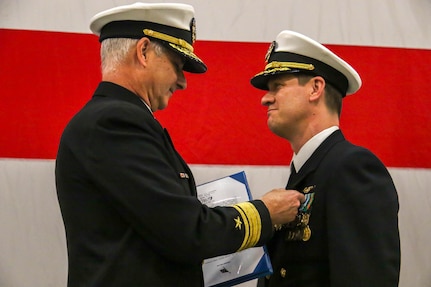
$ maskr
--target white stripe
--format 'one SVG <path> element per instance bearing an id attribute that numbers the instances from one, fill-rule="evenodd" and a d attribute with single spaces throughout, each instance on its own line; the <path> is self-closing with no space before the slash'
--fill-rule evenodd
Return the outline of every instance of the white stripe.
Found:
<path id="1" fill-rule="evenodd" d="M 146 1 L 147 2 L 181 2 L 193 5 L 196 12 L 198 40 L 211 40 L 251 42 L 271 42 L 280 31 L 286 29 L 294 30 L 327 44 L 363 45 L 368 46 L 381 46 L 431 49 L 431 26 L 429 20 L 431 13 L 431 2 L 427 0 L 309 0 L 305 1 L 291 0 L 226 0 L 208 1 L 194 0 L 174 1 L 170 0 L 160 1 Z M 126 0 L 115 1 L 85 0 L 1 0 L 0 5 L 0 28 L 5 28 L 90 33 L 88 26 L 90 18 L 98 12 L 119 5 L 131 4 Z"/>
<path id="2" fill-rule="evenodd" d="M 3 286 L 66 287 L 67 253 L 63 223 L 56 195 L 54 180 L 54 162 L 50 160 L 20 160 L 0 159 L 0 285 Z"/>
<path id="3" fill-rule="evenodd" d="M 0 276 L 3 286 L 49 286 L 64 287 L 67 267 L 64 230 L 55 191 L 54 178 L 54 160 L 28 160 L 0 159 L 0 255 Z M 431 212 L 429 189 L 431 185 L 431 169 L 389 168 L 399 194 L 400 206 L 399 220 L 401 237 L 402 258 L 400 287 L 428 286 L 431 267 L 430 255 L 431 251 L 431 235 L 429 231 Z M 198 184 L 229 175 L 244 170 L 253 195 L 256 199 L 273 188 L 284 187 L 289 175 L 289 166 L 250 166 L 190 165 Z M 253 286 L 251 282 L 244 285 Z"/>

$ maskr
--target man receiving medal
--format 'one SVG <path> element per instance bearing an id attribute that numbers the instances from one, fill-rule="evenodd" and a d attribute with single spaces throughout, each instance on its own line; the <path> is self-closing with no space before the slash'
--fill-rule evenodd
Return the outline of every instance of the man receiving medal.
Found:
<path id="1" fill-rule="evenodd" d="M 345 96 L 357 93 L 362 83 L 359 74 L 347 63 L 321 44 L 301 34 L 291 31 L 282 31 L 271 45 L 266 55 L 266 65 L 264 70 L 253 77 L 250 82 L 254 87 L 266 91 L 261 101 L 267 109 L 267 125 L 273 133 L 289 141 L 294 152 L 289 180 L 286 188 L 301 191 L 306 198 L 293 222 L 275 227 L 275 236 L 267 245 L 274 271 L 273 275 L 259 279 L 258 287 L 274 287 L 290 286 L 295 287 L 365 287 L 377 286 L 393 287 L 398 286 L 400 266 L 400 246 L 398 224 L 398 214 L 399 206 L 397 193 L 390 175 L 384 165 L 373 153 L 346 140 L 339 127 L 342 101 Z M 366 101 L 374 100 L 370 96 Z"/>

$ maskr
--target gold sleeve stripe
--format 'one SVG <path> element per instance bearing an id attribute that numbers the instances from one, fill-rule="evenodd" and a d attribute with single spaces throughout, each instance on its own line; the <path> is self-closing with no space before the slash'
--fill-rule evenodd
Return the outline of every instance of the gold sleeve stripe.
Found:
<path id="1" fill-rule="evenodd" d="M 244 227 L 245 233 L 243 242 L 238 251 L 240 251 L 247 248 L 252 247 L 256 245 L 260 239 L 261 232 L 262 228 L 260 215 L 257 209 L 252 203 L 248 202 L 245 202 L 233 205 L 233 206 L 239 213 L 244 223 Z"/>
<path id="2" fill-rule="evenodd" d="M 249 233 L 249 237 L 244 248 L 252 247 L 256 245 L 260 238 L 261 232 L 261 221 L 259 212 L 257 210 L 254 205 L 248 202 L 244 202 L 246 203 L 242 203 L 238 204 L 239 208 L 241 208 L 244 212 L 246 216 L 246 220 L 248 221 Z"/>
<path id="3" fill-rule="evenodd" d="M 237 251 L 240 251 L 246 248 L 246 245 L 250 235 L 249 233 L 250 229 L 247 217 L 243 210 L 239 207 L 239 204 L 235 204 L 237 205 L 233 205 L 233 206 L 239 213 L 241 217 L 244 224 L 244 238 L 242 243 L 240 247 Z"/>

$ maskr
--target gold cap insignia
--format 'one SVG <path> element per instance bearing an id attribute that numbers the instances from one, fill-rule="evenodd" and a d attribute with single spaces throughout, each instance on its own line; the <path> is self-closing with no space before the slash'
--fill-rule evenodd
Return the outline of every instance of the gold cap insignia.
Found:
<path id="1" fill-rule="evenodd" d="M 276 47 L 277 44 L 276 41 L 273 41 L 270 45 L 265 56 L 265 61 L 267 64 L 272 53 Z"/>
<path id="2" fill-rule="evenodd" d="M 190 28 L 192 40 L 192 46 L 195 43 L 196 39 L 196 22 L 195 18 L 192 18 L 190 24 Z"/>

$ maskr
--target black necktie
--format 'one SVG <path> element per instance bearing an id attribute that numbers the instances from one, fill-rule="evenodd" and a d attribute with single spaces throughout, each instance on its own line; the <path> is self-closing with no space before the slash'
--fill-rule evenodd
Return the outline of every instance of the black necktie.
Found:
<path id="1" fill-rule="evenodd" d="M 294 165 L 294 163 L 292 160 L 290 168 L 291 170 L 291 174 L 295 175 L 297 173 Z"/>
<path id="2" fill-rule="evenodd" d="M 292 161 L 290 168 L 291 172 L 291 174 L 290 174 L 286 188 L 287 189 L 293 188 L 291 186 L 293 182 L 294 182 L 297 175 L 297 174 L 296 170 L 294 166 L 294 162 Z"/>

